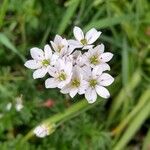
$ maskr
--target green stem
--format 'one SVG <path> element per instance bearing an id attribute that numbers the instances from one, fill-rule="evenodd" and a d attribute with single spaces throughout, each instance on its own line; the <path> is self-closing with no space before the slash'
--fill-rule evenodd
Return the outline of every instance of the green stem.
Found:
<path id="1" fill-rule="evenodd" d="M 101 102 L 100 98 L 93 104 L 88 104 L 88 103 L 85 99 L 71 106 L 71 107 L 67 109 L 63 112 L 57 114 L 52 117 L 49 118 L 43 121 L 41 124 L 48 124 L 48 126 L 52 127 L 54 124 L 56 128 L 57 127 L 61 125 L 62 123 L 74 117 L 82 112 L 87 110 L 93 107 Z M 34 135 L 33 132 L 34 129 L 33 129 L 23 138 L 22 142 L 23 140 L 23 142 L 28 140 L 29 139 Z M 52 130 L 54 130 L 53 128 Z"/>

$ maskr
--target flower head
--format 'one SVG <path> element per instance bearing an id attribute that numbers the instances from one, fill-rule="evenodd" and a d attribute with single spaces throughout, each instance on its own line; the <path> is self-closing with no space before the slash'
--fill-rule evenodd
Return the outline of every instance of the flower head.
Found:
<path id="1" fill-rule="evenodd" d="M 92 67 L 93 68 L 97 66 L 102 66 L 104 70 L 102 71 L 109 70 L 110 70 L 110 68 L 108 64 L 106 63 L 111 60 L 113 56 L 113 54 L 109 52 L 105 52 L 104 54 L 104 45 L 102 44 L 100 45 L 99 45 L 94 48 L 89 49 L 89 51 L 84 54 L 84 61 L 85 61 L 84 63 Z"/>
<path id="2" fill-rule="evenodd" d="M 57 88 L 62 88 L 67 84 L 70 82 L 72 75 L 72 63 L 70 62 L 66 62 L 62 60 L 59 59 L 57 63 L 56 63 L 54 67 L 50 67 L 49 69 L 49 73 L 52 77 L 47 79 L 45 82 L 46 89 L 47 88 L 54 88 L 59 87 Z"/>
<path id="3" fill-rule="evenodd" d="M 33 78 L 35 79 L 44 77 L 48 71 L 49 66 L 50 66 L 54 65 L 56 61 L 58 58 L 58 56 L 54 54 L 52 54 L 52 51 L 49 45 L 45 45 L 44 50 L 44 51 L 36 47 L 35 48 L 31 48 L 30 53 L 31 53 L 31 57 L 34 59 L 29 60 L 24 64 L 27 68 L 32 69 L 34 69 L 35 70 L 33 74 Z"/>
<path id="4" fill-rule="evenodd" d="M 102 97 L 105 98 L 109 98 L 110 94 L 108 90 L 104 87 L 107 86 L 111 85 L 114 80 L 112 76 L 107 73 L 103 73 L 103 69 L 102 71 L 101 67 L 96 67 L 92 70 L 88 68 L 85 68 L 85 70 L 83 72 L 84 77 L 85 81 L 84 80 L 85 94 L 85 98 L 89 101 L 87 102 L 91 103 L 95 102 L 97 98 L 97 94 Z"/>
<path id="5" fill-rule="evenodd" d="M 93 47 L 93 45 L 92 45 L 99 37 L 101 33 L 102 32 L 98 31 L 94 28 L 91 29 L 84 35 L 83 31 L 78 27 L 76 25 L 73 30 L 73 34 L 74 34 L 76 40 L 68 40 L 69 43 L 71 47 L 78 48 L 88 49 Z"/>
<path id="6" fill-rule="evenodd" d="M 33 133 L 38 137 L 42 138 L 50 134 L 49 129 L 49 127 L 47 125 L 43 124 L 38 126 L 34 129 Z"/>
<path id="7" fill-rule="evenodd" d="M 79 72 L 81 71 L 79 67 L 77 66 L 76 65 L 73 69 L 73 73 L 72 77 L 70 81 L 66 86 L 61 89 L 61 92 L 65 94 L 69 93 L 69 95 L 73 98 L 77 93 L 82 94 L 85 92 L 83 85 L 83 77 L 81 73 Z"/>

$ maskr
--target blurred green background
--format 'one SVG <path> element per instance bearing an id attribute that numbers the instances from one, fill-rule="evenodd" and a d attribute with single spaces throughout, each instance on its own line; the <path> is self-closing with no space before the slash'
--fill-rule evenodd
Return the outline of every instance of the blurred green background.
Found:
<path id="1" fill-rule="evenodd" d="M 92 150 L 150 150 L 150 56 L 150 1 L 148 0 L 55 0 L 1 0 L 0 3 L 0 150 Z M 41 121 L 58 113 L 62 113 L 76 103 L 81 101 L 84 97 L 76 96 L 73 100 L 66 96 L 61 94 L 58 89 L 45 89 L 44 84 L 45 79 L 33 80 L 32 76 L 32 72 L 24 67 L 24 61 L 30 57 L 29 49 L 36 46 L 42 48 L 47 43 L 54 38 L 55 34 L 59 34 L 67 38 L 73 38 L 72 30 L 75 25 L 80 26 L 85 32 L 93 27 L 103 32 L 98 43 L 104 43 L 106 48 L 105 51 L 113 52 L 114 56 L 110 64 L 112 68 L 110 74 L 115 78 L 115 82 L 109 89 L 112 96 L 109 100 L 98 99 L 99 102 L 91 106 L 88 111 L 84 111 L 74 118 L 69 120 L 65 123 L 61 122 L 59 127 L 48 137 L 41 139 L 34 137 L 24 143 L 20 142 L 29 130 L 38 125 Z M 24 108 L 18 112 L 15 107 L 17 97 L 22 97 Z M 7 107 L 10 102 L 12 107 L 9 111 Z"/>

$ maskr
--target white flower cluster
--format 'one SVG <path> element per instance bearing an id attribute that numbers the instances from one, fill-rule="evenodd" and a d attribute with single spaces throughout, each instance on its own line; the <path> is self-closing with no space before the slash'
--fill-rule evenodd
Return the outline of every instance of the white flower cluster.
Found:
<path id="1" fill-rule="evenodd" d="M 35 79 L 44 77 L 47 73 L 51 76 L 45 81 L 45 87 L 48 88 L 56 88 L 56 87 L 60 89 L 61 93 L 68 94 L 73 98 L 77 94 L 85 94 L 85 97 L 89 103 L 95 102 L 97 98 L 97 94 L 104 98 L 108 98 L 110 95 L 109 91 L 105 87 L 110 85 L 114 81 L 113 77 L 103 71 L 109 71 L 110 67 L 107 63 L 113 58 L 113 54 L 109 52 L 104 52 L 104 45 L 102 44 L 95 46 L 93 44 L 99 37 L 102 34 L 94 28 L 91 29 L 84 35 L 83 31 L 78 27 L 75 26 L 73 30 L 74 35 L 76 40 L 71 39 L 67 40 L 58 35 L 55 36 L 54 41 L 50 41 L 51 47 L 47 44 L 44 48 L 44 51 L 36 47 L 31 49 L 30 51 L 32 59 L 27 61 L 25 65 L 27 68 L 35 70 L 33 74 L 33 78 Z"/>

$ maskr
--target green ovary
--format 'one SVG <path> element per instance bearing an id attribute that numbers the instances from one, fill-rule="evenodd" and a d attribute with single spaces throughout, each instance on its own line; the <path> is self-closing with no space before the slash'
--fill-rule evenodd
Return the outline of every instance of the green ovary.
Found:
<path id="1" fill-rule="evenodd" d="M 62 81 L 66 80 L 67 76 L 64 72 L 61 72 L 58 77 L 59 80 Z"/>
<path id="2" fill-rule="evenodd" d="M 99 61 L 98 56 L 94 55 L 95 56 L 90 57 L 90 59 L 89 59 L 91 64 L 97 65 L 98 63 L 99 65 Z"/>
<path id="3" fill-rule="evenodd" d="M 90 87 L 95 87 L 97 84 L 97 80 L 96 79 L 92 79 L 90 80 L 89 81 Z"/>
<path id="4" fill-rule="evenodd" d="M 84 45 L 87 45 L 87 40 L 86 39 L 82 39 L 80 42 Z"/>
<path id="5" fill-rule="evenodd" d="M 42 62 L 43 65 L 46 66 L 50 65 L 50 60 L 44 59 Z"/>
<path id="6" fill-rule="evenodd" d="M 79 87 L 80 85 L 80 81 L 77 79 L 73 79 L 71 84 L 73 88 L 74 87 Z"/>

